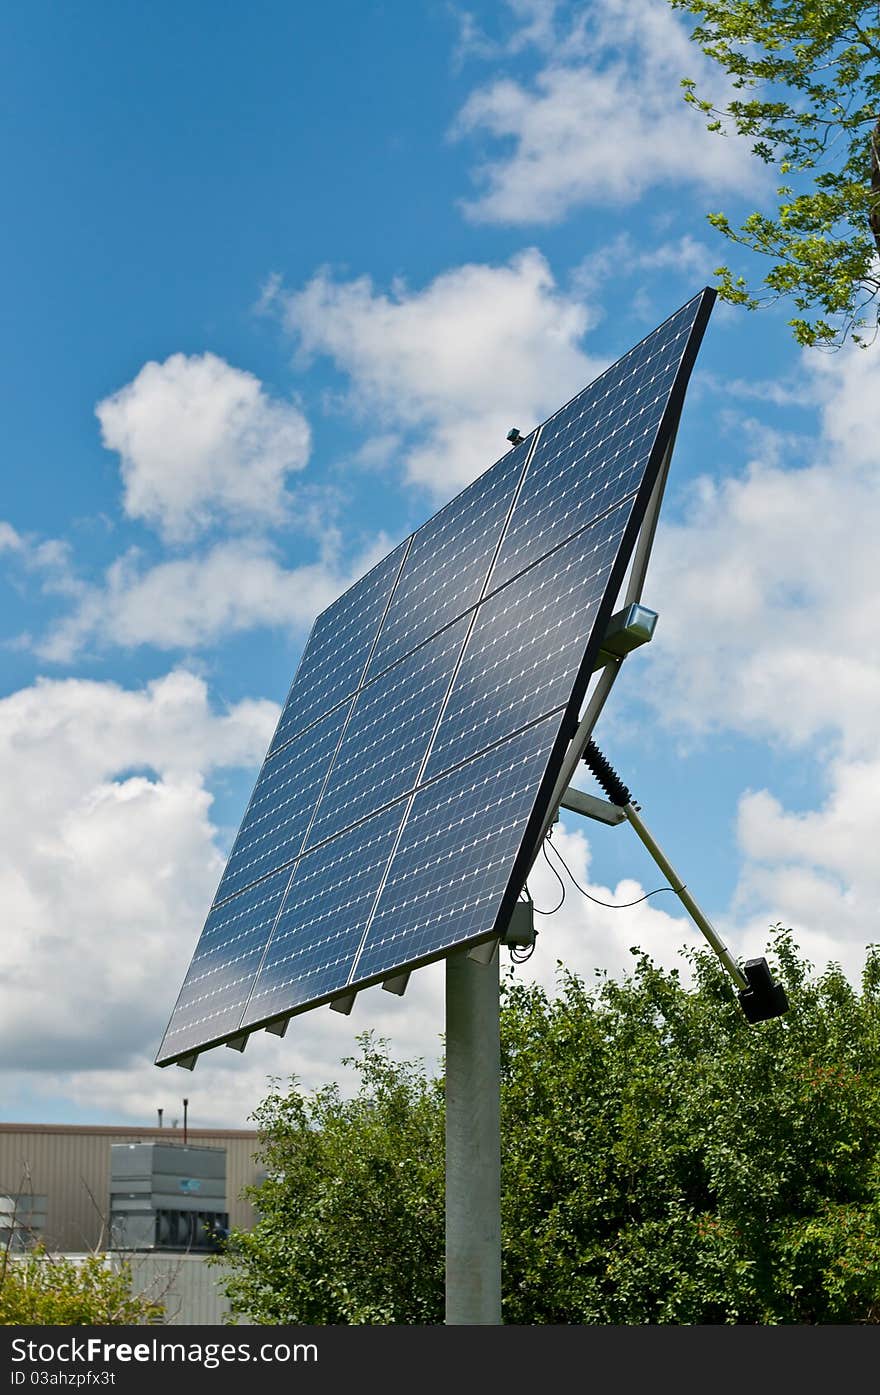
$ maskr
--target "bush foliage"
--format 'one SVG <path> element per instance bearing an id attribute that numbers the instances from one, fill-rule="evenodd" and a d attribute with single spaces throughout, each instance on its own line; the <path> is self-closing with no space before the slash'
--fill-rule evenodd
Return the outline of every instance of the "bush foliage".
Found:
<path id="1" fill-rule="evenodd" d="M 162 1304 L 132 1293 L 130 1271 L 126 1264 L 115 1270 L 108 1267 L 103 1256 L 94 1253 L 79 1262 L 37 1250 L 16 1258 L 8 1254 L 0 1258 L 0 1325 L 43 1326 L 78 1325 L 84 1326 L 137 1325 L 162 1321 Z"/>
<path id="2" fill-rule="evenodd" d="M 749 1027 L 717 962 L 709 953 L 693 953 L 693 985 L 636 950 L 634 970 L 620 982 L 599 976 L 593 988 L 563 970 L 555 996 L 513 980 L 505 982 L 502 1009 L 502 1196 L 504 1321 L 517 1324 L 779 1324 L 860 1323 L 880 1321 L 880 951 L 869 946 L 859 991 L 834 964 L 816 975 L 786 931 L 777 926 L 769 955 L 790 996 L 791 1011 L 781 1019 Z M 443 1322 L 443 1087 L 415 1064 L 398 1064 L 368 1035 L 360 1039 L 359 1091 L 349 1100 L 333 1086 L 310 1095 L 277 1087 L 256 1113 L 269 1179 L 250 1193 L 262 1216 L 253 1232 L 232 1232 L 225 1259 L 227 1290 L 236 1310 L 264 1324 L 435 1323 Z"/>

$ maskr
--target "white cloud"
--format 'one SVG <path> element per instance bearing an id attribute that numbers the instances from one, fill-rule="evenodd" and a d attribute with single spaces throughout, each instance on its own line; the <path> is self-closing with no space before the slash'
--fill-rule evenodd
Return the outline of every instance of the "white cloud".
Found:
<path id="1" fill-rule="evenodd" d="M 655 962 L 667 968 L 677 967 L 686 981 L 689 968 L 681 953 L 682 947 L 702 946 L 704 941 L 673 895 L 664 895 L 662 903 L 656 897 L 632 906 L 624 905 L 645 896 L 645 890 L 635 877 L 622 879 L 613 887 L 602 883 L 593 873 L 594 847 L 581 831 L 559 823 L 552 832 L 552 846 L 559 851 L 577 882 L 594 898 L 612 905 L 599 905 L 583 896 L 573 885 L 563 869 L 559 871 L 566 890 L 565 902 L 554 915 L 535 915 L 538 938 L 534 954 L 519 973 L 553 991 L 558 960 L 590 984 L 599 970 L 618 977 L 632 970 L 634 962 L 630 947 L 637 946 L 649 953 Z M 547 911 L 559 902 L 560 886 L 543 857 L 539 857 L 527 882 L 537 908 Z M 627 826 L 617 830 L 602 830 L 609 837 L 635 837 Z M 664 884 L 659 872 L 654 887 Z M 601 860 L 601 847 L 595 857 Z"/>
<path id="2" fill-rule="evenodd" d="M 71 550 L 69 544 L 59 539 L 41 539 L 35 534 L 22 534 L 6 521 L 0 520 L 0 554 L 6 553 L 11 560 L 18 563 L 26 572 L 41 573 L 43 590 L 62 594 L 75 587 L 71 564 Z"/>
<path id="3" fill-rule="evenodd" d="M 583 258 L 572 274 L 573 285 L 582 293 L 593 295 L 610 276 L 633 275 L 638 272 L 671 271 L 701 282 L 708 280 L 717 260 L 709 247 L 688 234 L 676 239 L 659 243 L 647 249 L 641 248 L 629 233 L 623 232 Z"/>
<path id="4" fill-rule="evenodd" d="M 752 928 L 778 917 L 793 925 L 804 948 L 820 964 L 833 957 L 855 974 L 875 933 L 880 894 L 875 832 L 880 818 L 880 640 L 876 623 L 876 539 L 880 531 L 880 399 L 873 391 L 878 352 L 853 350 L 805 360 L 804 393 L 819 408 L 823 430 L 819 441 L 758 435 L 758 451 L 742 474 L 719 482 L 702 479 L 694 489 L 684 522 L 660 524 L 645 600 L 660 611 L 656 642 L 647 654 L 645 688 L 661 719 L 681 731 L 739 732 L 793 754 L 807 750 L 820 773 L 815 806 L 789 812 L 772 790 L 745 790 L 739 804 L 738 833 L 744 861 L 734 909 L 739 922 Z"/>
<path id="5" fill-rule="evenodd" d="M 649 250 L 636 251 L 634 257 L 635 266 L 639 269 L 673 271 L 697 278 L 708 279 L 712 273 L 718 257 L 708 245 L 694 238 L 688 233 L 679 238 L 660 244 Z"/>
<path id="6" fill-rule="evenodd" d="M 865 349 L 850 349 L 832 354 L 817 354 L 812 362 L 812 376 L 815 393 L 822 409 L 823 433 L 827 447 L 827 457 L 834 466 L 845 470 L 866 469 L 869 478 L 876 475 L 880 459 L 880 395 L 878 388 L 880 345 Z"/>
<path id="7" fill-rule="evenodd" d="M 494 58 L 518 54 L 532 45 L 545 50 L 558 43 L 557 13 L 559 0 L 507 0 L 507 8 L 511 11 L 515 27 L 502 39 L 491 39 L 481 27 L 475 16 L 469 11 L 459 12 L 459 40 L 455 57 L 460 61 L 471 57 Z"/>
<path id="8" fill-rule="evenodd" d="M 39 682 L 0 701 L 0 893 L 3 971 L 0 975 L 0 1060 L 6 1097 L 56 1103 L 72 1100 L 124 1120 L 152 1123 L 161 1105 L 169 1119 L 181 1095 L 188 1095 L 192 1125 L 241 1126 L 268 1089 L 266 1074 L 298 1074 L 309 1088 L 332 1078 L 347 1079 L 339 1061 L 356 1050 L 355 1034 L 369 1026 L 392 1039 L 398 1055 L 425 1055 L 436 1065 L 442 1029 L 442 978 L 428 970 L 415 976 L 405 1002 L 377 989 L 362 994 L 350 1019 L 322 1008 L 295 1019 L 283 1043 L 269 1034 L 255 1033 L 245 1058 L 223 1049 L 205 1055 L 194 1075 L 152 1063 L 224 863 L 211 819 L 210 775 L 236 768 L 257 769 L 278 718 L 277 704 L 249 699 L 220 712 L 212 710 L 204 681 L 180 669 L 137 689 L 78 679 Z"/>
<path id="9" fill-rule="evenodd" d="M 777 406 L 815 407 L 816 402 L 816 386 L 797 373 L 787 377 L 762 380 L 752 380 L 719 375 L 699 369 L 699 380 L 703 386 L 726 397 L 770 403 Z"/>
<path id="10" fill-rule="evenodd" d="M 396 1059 L 422 1059 L 430 1072 L 439 1071 L 444 1025 L 444 985 L 442 964 L 416 971 L 403 999 L 375 987 L 360 993 L 350 1017 L 331 1011 L 325 1006 L 307 1011 L 292 1020 L 284 1040 L 265 1032 L 254 1032 L 243 1055 L 221 1047 L 204 1053 L 192 1074 L 174 1065 L 160 1070 L 151 1062 L 185 968 L 185 962 L 176 980 L 177 964 L 169 969 L 140 1050 L 134 1050 L 124 1064 L 120 1055 L 107 1054 L 104 1065 L 68 1068 L 61 1054 L 43 1068 L 6 1073 L 6 1095 L 45 1100 L 47 1106 L 61 1099 L 93 1112 L 98 1101 L 103 1112 L 122 1122 L 154 1124 L 158 1107 L 164 1108 L 166 1124 L 181 1115 L 181 1096 L 188 1097 L 188 1120 L 192 1127 L 247 1127 L 254 1108 L 269 1094 L 269 1076 L 285 1080 L 294 1075 L 304 1089 L 313 1089 L 335 1080 L 344 1092 L 353 1089 L 356 1074 L 341 1061 L 358 1053 L 357 1035 L 368 1030 L 387 1040 Z M 198 927 L 186 926 L 192 940 Z"/>
<path id="11" fill-rule="evenodd" d="M 880 706 L 880 646 L 874 621 L 876 542 L 880 521 L 880 490 L 876 474 L 826 462 L 787 468 L 753 459 L 744 475 L 716 483 L 704 480 L 694 496 L 685 522 L 661 526 L 651 567 L 650 595 L 661 614 L 657 644 L 650 657 L 653 687 L 662 687 L 662 710 L 675 722 L 698 730 L 720 726 L 795 748 L 828 732 L 845 751 L 857 754 L 876 748 L 876 713 Z"/>
<path id="12" fill-rule="evenodd" d="M 828 761 L 826 773 L 829 790 L 820 807 L 796 812 L 786 811 L 779 800 L 767 790 L 748 791 L 739 802 L 738 835 L 746 861 L 738 893 L 739 906 L 751 907 L 776 901 L 785 905 L 788 919 L 799 927 L 799 939 L 807 953 L 820 965 L 834 959 L 855 977 L 863 964 L 865 944 L 878 938 L 876 928 L 880 911 L 880 865 L 876 853 L 876 830 L 880 824 L 880 753 L 870 759 L 836 757 Z"/>
<path id="13" fill-rule="evenodd" d="M 104 445 L 120 455 L 126 514 L 157 527 L 168 541 L 186 540 L 217 521 L 233 526 L 280 522 L 286 513 L 285 478 L 307 464 L 310 438 L 308 424 L 296 405 L 270 399 L 257 378 L 210 353 L 188 356 L 177 352 L 161 363 L 147 362 L 132 381 L 96 406 Z"/>
<path id="14" fill-rule="evenodd" d="M 7 522 L 0 519 L 0 551 L 19 552 L 24 545 L 23 540 L 18 532 Z"/>
<path id="15" fill-rule="evenodd" d="M 376 433 L 389 429 L 408 433 L 404 462 L 409 479 L 428 486 L 439 496 L 448 496 L 488 467 L 506 448 L 506 433 L 513 424 L 525 431 L 600 372 L 603 364 L 585 354 L 579 345 L 591 318 L 582 302 L 559 292 L 545 258 L 534 248 L 513 258 L 507 266 L 465 265 L 441 275 L 420 291 L 397 284 L 389 295 L 375 289 L 369 277 L 337 282 L 327 271 L 316 275 L 301 291 L 278 295 L 288 329 L 296 335 L 301 355 L 326 354 L 351 378 L 351 407 L 375 419 Z"/>
<path id="16" fill-rule="evenodd" d="M 205 778 L 213 769 L 255 765 L 265 749 L 279 709 L 269 702 L 242 702 L 223 714 L 211 713 L 204 683 L 189 673 L 176 672 L 137 691 L 83 680 L 41 681 L 0 701 L 0 904 L 3 908 L 4 971 L 0 988 L 0 1055 L 6 1068 L 77 1068 L 124 1062 L 153 1038 L 163 1014 L 168 1017 L 172 977 L 180 971 L 223 865 L 213 840 Z"/>
<path id="17" fill-rule="evenodd" d="M 244 1055 L 221 1048 L 204 1053 L 192 1075 L 173 1066 L 159 1071 L 151 1060 L 200 924 L 193 896 L 180 900 L 173 929 L 161 928 L 162 901 L 155 897 L 149 908 L 154 929 L 150 940 L 132 930 L 128 935 L 129 965 L 120 966 L 119 936 L 101 950 L 80 940 L 77 952 L 86 959 L 72 976 L 74 997 L 90 1036 L 87 1042 L 52 1035 L 40 1045 L 31 1028 L 31 1070 L 24 1072 L 11 1060 L 6 1089 L 53 1101 L 59 1095 L 92 1110 L 96 1100 L 117 1118 L 152 1123 L 159 1106 L 170 1123 L 183 1093 L 188 1097 L 190 1125 L 241 1127 L 268 1090 L 267 1076 L 296 1076 L 307 1090 L 335 1079 L 345 1091 L 353 1086 L 355 1077 L 341 1059 L 357 1054 L 356 1036 L 367 1029 L 386 1039 L 397 1059 L 421 1058 L 432 1073 L 441 1068 L 444 1015 L 444 964 L 437 963 L 416 971 L 402 1000 L 375 987 L 360 992 L 348 1018 L 320 1006 L 293 1018 L 283 1041 L 263 1032 L 253 1033 Z M 701 941 L 688 919 L 668 914 L 653 901 L 621 912 L 595 907 L 570 888 L 561 912 L 537 922 L 540 936 L 532 959 L 512 971 L 516 977 L 555 990 L 559 961 L 592 984 L 598 968 L 620 975 L 633 967 L 629 946 L 639 944 L 660 964 L 679 968 L 686 982 L 690 975 L 679 949 Z M 553 837 L 579 882 L 602 900 L 625 901 L 644 894 L 637 880 L 623 880 L 613 889 L 590 879 L 591 848 L 581 833 L 558 827 Z M 115 891 L 116 902 L 97 919 L 130 917 L 142 870 L 127 832 L 136 840 L 139 825 L 123 823 L 106 850 L 133 873 Z M 541 862 L 529 882 L 539 906 L 553 905 L 558 887 Z M 103 991 L 115 994 L 120 1005 L 105 1019 L 94 1009 Z M 73 945 L 61 950 L 69 975 Z M 169 902 L 182 883 L 172 880 L 165 899 Z M 508 954 L 502 950 L 502 971 L 511 972 Z M 87 828 L 80 841 L 94 840 L 96 831 Z M 193 816 L 190 827 L 198 829 L 200 815 Z"/>
<path id="18" fill-rule="evenodd" d="M 880 893 L 880 866 L 872 840 L 859 836 L 862 828 L 877 828 L 880 817 L 880 759 L 868 761 L 832 761 L 830 768 L 832 787 L 824 808 L 789 814 L 767 790 L 746 794 L 739 807 L 740 843 L 749 857 L 766 862 L 804 862 L 833 874 L 846 884 L 872 883 L 874 910 Z"/>
<path id="19" fill-rule="evenodd" d="M 309 631 L 316 615 L 389 550 L 388 539 L 381 535 L 351 565 L 344 565 L 335 553 L 337 539 L 330 537 L 323 556 L 314 562 L 286 569 L 271 544 L 259 539 L 233 540 L 216 544 L 204 554 L 143 566 L 136 551 L 117 559 L 107 571 L 103 586 L 82 588 L 75 609 L 55 625 L 37 647 L 40 656 L 53 662 L 68 662 L 85 647 L 152 645 L 160 649 L 194 649 L 255 627 L 279 628 L 299 634 Z"/>
<path id="20" fill-rule="evenodd" d="M 463 206 L 474 220 L 517 224 L 556 222 L 581 203 L 631 205 L 652 188 L 665 183 L 694 184 L 712 192 L 736 192 L 756 187 L 756 163 L 745 140 L 707 133 L 703 116 L 683 102 L 678 85 L 684 76 L 694 77 L 711 93 L 717 86 L 717 73 L 690 41 L 685 28 L 673 15 L 664 0 L 608 0 L 579 13 L 565 38 L 558 38 L 530 87 L 504 75 L 475 90 L 462 108 L 453 132 L 459 137 L 481 131 L 506 144 L 504 153 L 479 165 L 474 176 L 485 192 Z"/>

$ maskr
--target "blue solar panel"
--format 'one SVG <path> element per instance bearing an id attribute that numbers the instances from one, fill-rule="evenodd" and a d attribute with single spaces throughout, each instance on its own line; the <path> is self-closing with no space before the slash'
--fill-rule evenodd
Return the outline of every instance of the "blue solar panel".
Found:
<path id="1" fill-rule="evenodd" d="M 428 762 L 424 778 L 429 778 L 566 703 L 584 656 L 584 635 L 589 635 L 607 588 L 609 577 L 631 509 L 631 503 L 623 503 L 490 596 L 481 606 Z"/>
<path id="2" fill-rule="evenodd" d="M 159 1053 L 161 1064 L 500 932 L 521 888 L 571 732 L 663 458 L 673 438 L 687 382 L 715 294 L 708 290 L 692 300 L 465 490 L 328 608 L 315 623 Z"/>
<path id="3" fill-rule="evenodd" d="M 352 975 L 353 981 L 390 973 L 400 965 L 488 934 L 493 928 L 561 720 L 561 712 L 512 737 L 448 773 L 416 794 L 389 872 L 378 907 Z"/>
<path id="4" fill-rule="evenodd" d="M 464 616 L 368 684 L 359 694 L 307 841 L 312 846 L 412 789 L 464 643 L 468 620 Z"/>
<path id="5" fill-rule="evenodd" d="M 215 903 L 224 900 L 259 878 L 292 862 L 300 851 L 352 703 L 348 701 L 333 710 L 276 752 L 268 755 L 263 765 L 215 898 Z"/>
<path id="6" fill-rule="evenodd" d="M 646 460 L 655 441 L 675 377 L 686 350 L 703 298 L 696 297 L 598 378 L 545 424 L 491 578 L 492 588 L 498 586 L 595 517 L 638 490 L 644 474 Z"/>
<path id="7" fill-rule="evenodd" d="M 163 1043 L 161 1055 L 185 1054 L 197 1046 L 234 1034 L 237 1029 L 290 878 L 290 870 L 284 870 L 256 883 L 223 904 L 212 908 L 188 972 Z"/>
<path id="8" fill-rule="evenodd" d="M 385 558 L 318 617 L 306 646 L 270 747 L 273 751 L 358 688 L 407 550 L 406 541 Z"/>
<path id="9" fill-rule="evenodd" d="M 244 1017 L 244 1025 L 260 1022 L 286 1010 L 346 987 L 355 957 L 408 802 L 402 800 L 300 858 Z"/>
<path id="10" fill-rule="evenodd" d="M 531 437 L 501 459 L 415 533 L 370 665 L 370 672 L 374 674 L 477 603 L 481 597 L 487 574 L 526 464 Z"/>

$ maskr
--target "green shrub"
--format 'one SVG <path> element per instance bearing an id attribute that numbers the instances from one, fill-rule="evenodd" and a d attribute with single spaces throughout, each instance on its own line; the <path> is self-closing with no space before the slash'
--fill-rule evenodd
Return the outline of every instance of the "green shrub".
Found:
<path id="1" fill-rule="evenodd" d="M 81 1325 L 86 1326 L 137 1325 L 162 1321 L 163 1305 L 131 1292 L 131 1273 L 127 1263 L 111 1269 L 100 1254 L 90 1255 L 80 1261 L 49 1255 L 40 1249 L 21 1256 L 0 1258 L 0 1325 Z"/>
<path id="2" fill-rule="evenodd" d="M 791 1010 L 781 1018 L 750 1027 L 723 972 L 709 951 L 694 953 L 691 988 L 636 950 L 634 971 L 620 982 L 599 975 L 594 988 L 562 970 L 556 995 L 511 980 L 504 983 L 502 1007 L 502 1208 L 504 1321 L 519 1324 L 771 1324 L 860 1323 L 880 1321 L 880 953 L 870 946 L 859 992 L 833 964 L 818 976 L 798 952 L 790 932 L 777 927 L 769 955 L 788 992 Z M 252 1232 L 232 1232 L 224 1257 L 226 1290 L 236 1312 L 263 1323 L 443 1323 L 444 1163 L 442 1081 L 429 1081 L 418 1066 L 395 1064 L 368 1035 L 361 1038 L 359 1093 L 348 1101 L 332 1086 L 310 1096 L 277 1087 L 256 1113 L 269 1180 L 248 1191 L 262 1218 Z"/>

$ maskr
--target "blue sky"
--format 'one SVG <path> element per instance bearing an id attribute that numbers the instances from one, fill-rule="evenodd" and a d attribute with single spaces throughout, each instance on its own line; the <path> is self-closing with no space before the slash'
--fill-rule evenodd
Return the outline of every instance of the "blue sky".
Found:
<path id="1" fill-rule="evenodd" d="M 420 971 L 403 1001 L 369 989 L 349 1019 L 320 1009 L 295 1020 L 286 1038 L 254 1037 L 246 1054 L 213 1051 L 191 1076 L 151 1064 L 314 614 L 502 452 L 510 425 L 528 430 L 698 290 L 727 255 L 704 215 L 721 207 L 733 217 L 765 203 L 771 186 L 743 144 L 707 134 L 677 91 L 682 75 L 720 96 L 724 88 L 663 0 L 499 0 L 495 3 L 158 4 L 7 4 L 2 22 L 3 162 L 3 494 L 0 506 L 0 927 L 5 965 L 0 995 L 0 1116 L 12 1120 L 149 1122 L 187 1093 L 192 1123 L 244 1125 L 272 1073 L 316 1084 L 346 1075 L 339 1062 L 367 1026 L 387 1036 L 397 1054 L 436 1058 L 442 1026 L 442 969 Z M 661 613 L 654 644 L 627 662 L 596 735 L 639 798 L 649 825 L 736 953 L 761 954 L 772 922 L 787 923 L 817 964 L 836 958 L 855 977 L 876 927 L 880 661 L 873 610 L 880 397 L 873 388 L 877 349 L 827 355 L 794 346 L 782 307 L 757 314 L 715 308 L 689 394 L 644 600 Z M 585 974 L 622 971 L 636 942 L 670 966 L 698 935 L 668 897 L 629 911 L 602 911 L 570 891 L 564 909 L 544 926 L 526 972 L 552 985 L 557 958 Z M 566 823 L 557 835 L 580 879 L 603 899 L 631 900 L 660 879 L 630 832 Z"/>

